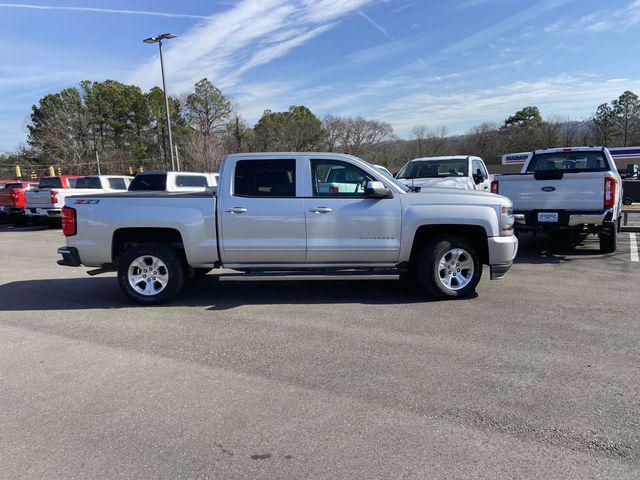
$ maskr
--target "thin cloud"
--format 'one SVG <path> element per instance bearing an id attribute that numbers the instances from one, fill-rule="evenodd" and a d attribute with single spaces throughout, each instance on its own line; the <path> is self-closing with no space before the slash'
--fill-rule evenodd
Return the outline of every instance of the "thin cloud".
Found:
<path id="1" fill-rule="evenodd" d="M 179 93 L 192 88 L 193 84 L 203 77 L 207 77 L 221 88 L 229 90 L 239 85 L 244 74 L 260 66 L 265 65 L 288 54 L 292 50 L 300 47 L 331 28 L 344 17 L 367 5 L 375 3 L 380 0 L 242 0 L 226 10 L 211 16 L 168 44 L 166 51 L 166 63 L 170 80 L 170 89 Z M 157 84 L 159 67 L 157 57 L 134 71 L 130 81 L 146 88 Z"/>
<path id="2" fill-rule="evenodd" d="M 0 8 L 11 8 L 53 11 L 51 10 L 99 13 L 116 14 L 125 14 L 138 15 L 153 16 L 171 18 L 182 18 L 203 19 L 210 18 L 207 16 L 175 13 L 131 10 L 88 7 L 56 6 L 46 5 L 24 4 L 8 3 L 0 3 Z"/>

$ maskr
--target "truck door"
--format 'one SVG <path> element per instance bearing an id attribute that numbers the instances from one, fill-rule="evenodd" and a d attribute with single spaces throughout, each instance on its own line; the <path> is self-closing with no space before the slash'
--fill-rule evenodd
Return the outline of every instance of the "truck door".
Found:
<path id="1" fill-rule="evenodd" d="M 233 172 L 224 178 L 224 184 L 219 187 L 218 194 L 219 203 L 218 208 L 222 259 L 225 264 L 304 263 L 306 254 L 306 237 L 304 207 L 304 199 L 296 197 L 302 183 L 297 163 L 301 161 L 294 158 L 270 159 L 259 158 L 253 159 L 238 158 L 231 161 L 224 166 Z"/>
<path id="2" fill-rule="evenodd" d="M 483 161 L 476 159 L 472 159 L 472 173 L 474 177 L 477 173 L 479 169 L 482 174 L 483 180 L 479 183 L 474 183 L 477 190 L 486 191 L 490 191 L 490 180 L 489 175 L 487 169 Z"/>
<path id="3" fill-rule="evenodd" d="M 366 198 L 365 193 L 366 183 L 375 178 L 357 166 L 345 161 L 319 158 L 310 158 L 311 188 L 307 190 L 310 195 L 305 201 L 305 208 L 307 235 L 307 263 L 340 263 L 344 264 L 365 263 L 396 263 L 399 257 L 401 228 L 401 207 L 399 195 L 382 199 Z"/>

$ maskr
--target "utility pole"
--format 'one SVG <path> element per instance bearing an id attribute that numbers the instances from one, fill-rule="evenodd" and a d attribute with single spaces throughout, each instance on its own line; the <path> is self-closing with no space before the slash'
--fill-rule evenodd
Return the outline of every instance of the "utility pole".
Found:
<path id="1" fill-rule="evenodd" d="M 175 145 L 175 157 L 176 161 L 177 171 L 180 172 L 180 166 L 178 152 L 178 147 L 179 146 Z"/>
<path id="2" fill-rule="evenodd" d="M 97 174 L 100 175 L 101 175 L 100 161 L 99 156 L 98 150 L 96 148 L 95 153 L 97 165 Z"/>
<path id="3" fill-rule="evenodd" d="M 162 34 L 155 37 L 150 37 L 142 41 L 145 43 L 158 43 L 159 49 L 161 68 L 163 90 L 164 94 L 165 106 L 166 121 L 168 133 L 170 156 L 171 154 L 171 166 L 172 170 L 175 170 L 174 155 L 174 151 L 170 118 L 169 104 L 168 99 L 166 85 L 164 62 L 163 58 L 162 41 L 165 39 L 172 39 L 177 37 L 177 35 L 170 33 Z"/>

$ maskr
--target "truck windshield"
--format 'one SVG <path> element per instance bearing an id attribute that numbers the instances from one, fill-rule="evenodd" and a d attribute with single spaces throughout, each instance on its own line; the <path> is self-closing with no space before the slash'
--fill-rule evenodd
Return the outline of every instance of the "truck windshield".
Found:
<path id="1" fill-rule="evenodd" d="M 409 163 L 398 173 L 397 178 L 401 179 L 424 178 L 464 177 L 468 176 L 468 159 L 453 159 L 414 161 Z"/>
<path id="2" fill-rule="evenodd" d="M 571 152 L 562 152 L 552 153 L 534 154 L 527 167 L 526 173 L 533 173 L 543 171 L 585 172 L 601 172 L 609 169 L 604 153 L 600 151 L 573 151 Z"/>

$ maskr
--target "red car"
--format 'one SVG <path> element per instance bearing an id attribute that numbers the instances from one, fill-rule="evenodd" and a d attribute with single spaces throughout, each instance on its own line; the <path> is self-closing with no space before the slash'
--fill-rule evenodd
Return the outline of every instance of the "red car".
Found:
<path id="1" fill-rule="evenodd" d="M 26 206 L 26 190 L 30 189 L 32 185 L 37 185 L 39 182 L 25 181 L 0 181 L 0 214 L 6 216 L 15 223 L 22 223 L 24 220 L 24 210 Z"/>

